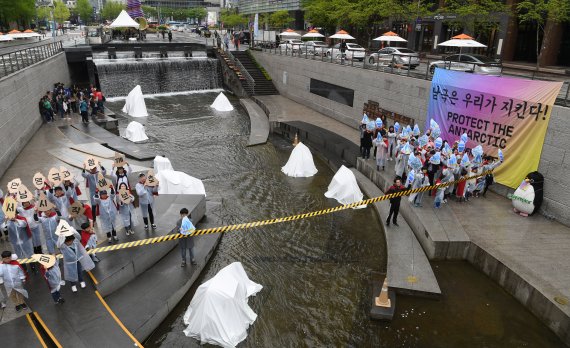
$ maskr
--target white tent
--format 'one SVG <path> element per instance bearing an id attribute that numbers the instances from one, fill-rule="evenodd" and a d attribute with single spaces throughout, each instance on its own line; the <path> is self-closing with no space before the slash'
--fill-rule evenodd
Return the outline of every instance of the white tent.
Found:
<path id="1" fill-rule="evenodd" d="M 218 111 L 230 111 L 234 110 L 234 109 L 227 97 L 225 96 L 223 92 L 221 92 L 215 100 L 211 106 L 213 108 L 217 110 Z"/>
<path id="2" fill-rule="evenodd" d="M 169 159 L 161 156 L 156 156 L 154 160 L 154 167 L 155 175 L 159 182 L 158 193 L 161 194 L 202 194 L 206 196 L 205 187 L 202 181 L 183 172 L 174 170 Z"/>
<path id="3" fill-rule="evenodd" d="M 355 177 L 351 170 L 342 165 L 332 179 L 328 187 L 328 191 L 324 194 L 328 198 L 333 198 L 343 205 L 361 201 L 363 198 L 363 194 L 358 185 Z"/>
<path id="4" fill-rule="evenodd" d="M 135 121 L 131 121 L 128 125 L 125 131 L 125 133 L 124 138 L 125 138 L 133 142 L 137 142 L 144 141 L 149 139 L 146 134 L 144 128 L 144 126 L 140 123 Z"/>
<path id="5" fill-rule="evenodd" d="M 375 41 L 381 41 L 388 42 L 388 46 L 392 42 L 407 42 L 407 40 L 399 36 L 395 33 L 391 31 L 389 31 L 378 37 L 373 39 Z"/>
<path id="6" fill-rule="evenodd" d="M 298 33 L 291 29 L 288 29 L 283 32 L 282 32 L 277 35 L 284 37 L 301 37 L 301 34 Z"/>
<path id="7" fill-rule="evenodd" d="M 311 150 L 300 141 L 294 148 L 286 165 L 282 167 L 281 171 L 287 175 L 293 177 L 310 177 L 314 175 L 318 172 L 314 164 L 313 157 L 310 151 Z"/>
<path id="8" fill-rule="evenodd" d="M 122 111 L 130 116 L 135 117 L 147 117 L 148 114 L 143 94 L 140 85 L 138 85 L 130 91 L 125 101 L 125 104 Z"/>
<path id="9" fill-rule="evenodd" d="M 352 40 L 356 39 L 353 37 L 345 31 L 343 30 L 341 30 L 328 38 L 335 39 Z"/>
<path id="10" fill-rule="evenodd" d="M 198 339 L 203 343 L 215 344 L 225 347 L 234 347 L 247 337 L 247 328 L 256 320 L 257 316 L 247 303 L 248 297 L 254 295 L 262 289 L 261 285 L 251 281 L 248 277 L 240 262 L 234 262 L 221 270 L 212 278 L 199 286 L 184 316 L 184 323 L 188 325 L 184 332 L 186 336 Z"/>
<path id="11" fill-rule="evenodd" d="M 110 28 L 129 27 L 135 28 L 137 29 L 139 28 L 139 24 L 131 18 L 125 10 L 122 10 L 118 17 L 109 25 Z"/>

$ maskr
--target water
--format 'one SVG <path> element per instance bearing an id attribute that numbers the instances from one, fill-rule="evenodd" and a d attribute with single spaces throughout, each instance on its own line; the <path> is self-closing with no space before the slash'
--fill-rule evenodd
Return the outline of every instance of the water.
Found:
<path id="1" fill-rule="evenodd" d="M 248 338 L 238 347 L 563 347 L 559 339 L 513 298 L 487 277 L 464 262 L 434 262 L 434 270 L 444 294 L 440 301 L 401 296 L 397 300 L 396 318 L 390 323 L 368 320 L 370 272 L 385 272 L 386 258 L 384 238 L 373 209 L 347 210 L 336 214 L 224 235 L 216 252 L 195 285 L 150 338 L 145 343 L 145 347 L 199 347 L 199 342 L 184 336 L 182 317 L 197 286 L 213 276 L 223 267 L 234 261 L 242 262 L 250 278 L 264 286 L 263 290 L 248 303 L 259 316 L 248 332 Z M 209 107 L 218 93 L 202 93 L 148 99 L 146 103 L 151 117 L 136 120 L 145 124 L 150 146 L 157 152 L 170 158 L 175 169 L 203 179 L 210 200 L 223 200 L 223 223 L 246 222 L 319 209 L 337 204 L 323 196 L 334 173 L 315 156 L 318 173 L 314 178 L 288 178 L 280 172 L 293 148 L 289 143 L 275 136 L 267 145 L 246 147 L 250 122 L 235 99 L 230 99 L 236 110 L 227 113 L 217 112 Z M 124 101 L 107 103 L 112 110 L 121 110 Z M 119 115 L 122 132 L 131 119 Z"/>
<path id="2" fill-rule="evenodd" d="M 153 94 L 194 90 L 204 90 L 221 88 L 222 84 L 220 62 L 216 59 L 202 57 L 198 58 L 143 59 L 122 59 L 118 60 L 94 59 L 101 87 L 107 97 L 126 96 L 136 85 L 140 85 L 144 94 Z"/>

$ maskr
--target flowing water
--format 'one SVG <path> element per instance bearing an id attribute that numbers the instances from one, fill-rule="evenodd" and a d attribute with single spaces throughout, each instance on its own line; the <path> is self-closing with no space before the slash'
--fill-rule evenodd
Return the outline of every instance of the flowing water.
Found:
<path id="1" fill-rule="evenodd" d="M 238 347 L 562 347 L 559 339 L 513 298 L 487 277 L 464 262 L 448 262 L 434 263 L 434 270 L 444 294 L 440 301 L 398 296 L 395 320 L 390 323 L 369 320 L 368 313 L 370 300 L 369 287 L 370 272 L 385 272 L 386 254 L 383 232 L 372 208 L 339 212 L 335 214 L 224 235 L 216 252 L 195 285 L 150 338 L 145 343 L 145 347 L 200 347 L 196 340 L 184 336 L 182 317 L 197 286 L 213 276 L 223 267 L 234 261 L 240 261 L 251 279 L 264 286 L 263 290 L 248 301 L 259 317 L 249 330 L 247 339 Z M 274 136 L 266 145 L 246 147 L 250 121 L 235 99 L 230 98 L 236 109 L 231 112 L 217 112 L 209 107 L 218 94 L 205 92 L 185 95 L 154 97 L 146 100 L 150 117 L 135 119 L 144 124 L 153 150 L 170 158 L 175 168 L 203 180 L 210 200 L 223 201 L 223 223 L 232 223 L 252 221 L 335 206 L 335 202 L 323 196 L 334 173 L 315 156 L 318 174 L 311 178 L 288 178 L 279 169 L 285 164 L 292 149 L 291 143 Z M 114 101 L 106 104 L 114 111 L 121 110 L 124 101 Z M 121 132 L 132 119 L 119 114 Z"/>
<path id="2" fill-rule="evenodd" d="M 204 90 L 222 88 L 220 62 L 216 59 L 203 57 L 185 58 L 156 59 L 152 58 L 111 60 L 107 59 L 94 59 L 100 84 L 107 98 L 112 97 L 126 96 L 135 85 L 140 85 L 144 94 L 154 94 L 195 90 Z"/>

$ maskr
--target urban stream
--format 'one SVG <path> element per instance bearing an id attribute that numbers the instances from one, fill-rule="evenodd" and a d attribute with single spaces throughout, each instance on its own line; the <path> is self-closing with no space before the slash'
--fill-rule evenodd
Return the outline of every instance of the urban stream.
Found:
<path id="1" fill-rule="evenodd" d="M 563 347 L 561 341 L 544 325 L 512 297 L 491 280 L 465 262 L 437 262 L 432 264 L 444 296 L 439 301 L 398 296 L 395 319 L 390 323 L 373 321 L 368 318 L 371 272 L 386 272 L 386 248 L 382 228 L 373 208 L 344 211 L 330 215 L 226 234 L 199 280 L 162 324 L 145 343 L 146 347 L 200 347 L 199 342 L 185 336 L 182 318 L 197 286 L 213 276 L 222 268 L 235 261 L 241 262 L 252 280 L 263 285 L 263 290 L 248 302 L 259 317 L 250 328 L 247 339 L 238 347 Z M 150 146 L 156 153 L 169 157 L 175 169 L 204 180 L 208 200 L 223 201 L 222 209 L 215 212 L 225 224 L 253 221 L 335 206 L 336 202 L 323 197 L 334 173 L 325 163 L 315 156 L 318 174 L 311 178 L 289 178 L 279 170 L 286 162 L 292 149 L 291 143 L 274 135 L 266 145 L 246 147 L 249 131 L 249 119 L 236 99 L 230 98 L 235 108 L 233 112 L 217 112 L 209 107 L 219 92 L 205 91 L 186 95 L 160 96 L 145 99 L 150 117 L 134 119 L 145 124 Z M 120 113 L 124 100 L 107 101 L 107 106 L 118 114 L 121 132 L 132 119 Z"/>

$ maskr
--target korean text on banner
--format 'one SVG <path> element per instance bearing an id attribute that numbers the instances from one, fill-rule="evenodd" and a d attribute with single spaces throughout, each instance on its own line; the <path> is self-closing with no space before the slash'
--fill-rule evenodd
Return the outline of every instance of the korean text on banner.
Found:
<path id="1" fill-rule="evenodd" d="M 427 127 L 432 118 L 440 125 L 442 138 L 453 144 L 463 133 L 467 133 L 469 140 L 465 147 L 472 148 L 481 143 L 486 154 L 496 157 L 500 148 L 504 154 L 505 162 L 495 170 L 495 181 L 515 189 L 528 173 L 537 170 L 546 132 L 555 100 L 563 83 L 479 75 L 436 68 L 431 87 L 428 110 Z"/>

